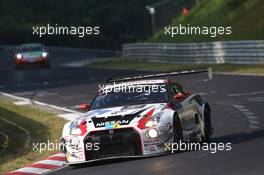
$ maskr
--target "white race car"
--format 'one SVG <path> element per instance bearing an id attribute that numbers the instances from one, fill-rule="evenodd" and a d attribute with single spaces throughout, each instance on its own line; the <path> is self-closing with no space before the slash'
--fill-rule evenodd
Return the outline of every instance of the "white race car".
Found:
<path id="1" fill-rule="evenodd" d="M 66 155 L 67 160 L 69 164 L 77 164 L 93 160 L 119 157 L 148 156 L 165 153 L 169 150 L 165 149 L 167 143 L 174 143 L 194 141 L 200 142 L 205 141 L 209 141 L 212 134 L 212 128 L 209 104 L 199 95 L 186 92 L 181 85 L 172 81 L 165 79 L 147 79 L 143 76 L 118 80 L 112 80 L 103 87 L 92 101 L 90 105 L 83 105 L 90 110 L 84 116 L 65 124 L 61 140 L 61 149 Z M 157 77 L 160 75 L 156 75 L 152 77 Z M 174 73 L 177 75 L 182 73 Z M 175 75 L 171 72 L 170 75 Z"/>

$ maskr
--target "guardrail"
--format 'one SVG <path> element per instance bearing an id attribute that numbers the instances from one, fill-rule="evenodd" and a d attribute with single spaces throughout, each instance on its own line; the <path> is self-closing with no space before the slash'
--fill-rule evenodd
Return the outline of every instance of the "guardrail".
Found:
<path id="1" fill-rule="evenodd" d="M 243 64 L 264 64 L 264 40 L 254 40 L 250 41 L 229 41 L 219 42 L 197 43 L 188 43 L 184 44 L 178 43 L 144 43 L 124 44 L 122 48 L 122 58 L 134 58 L 145 59 L 151 61 L 167 62 L 184 63 L 194 63 L 201 64 L 199 63 L 210 64 L 224 63 Z"/>

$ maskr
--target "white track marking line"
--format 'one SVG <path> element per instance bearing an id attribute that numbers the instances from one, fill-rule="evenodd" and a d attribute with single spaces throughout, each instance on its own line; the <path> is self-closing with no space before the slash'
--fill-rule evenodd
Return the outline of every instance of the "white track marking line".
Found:
<path id="1" fill-rule="evenodd" d="M 262 96 L 258 96 L 260 97 L 248 98 L 246 99 L 253 102 L 259 102 L 257 103 L 264 102 L 264 97 Z"/>
<path id="2" fill-rule="evenodd" d="M 59 153 L 51 156 L 49 157 L 65 157 L 65 154 L 63 153 Z"/>
<path id="3" fill-rule="evenodd" d="M 45 103 L 34 100 L 31 100 L 26 98 L 13 95 L 8 93 L 0 92 L 1 95 L 12 98 L 18 100 L 27 102 L 34 104 L 35 104 L 48 107 L 62 111 L 72 113 L 79 114 L 81 116 L 85 114 L 77 111 L 76 111 L 68 109 L 64 107 L 60 107 L 58 106 L 52 105 Z"/>
<path id="4" fill-rule="evenodd" d="M 31 167 L 27 167 L 19 169 L 15 171 L 12 172 L 16 172 L 29 173 L 40 174 L 50 171 L 50 169 L 39 168 Z"/>
<path id="5" fill-rule="evenodd" d="M 249 116 L 253 116 L 256 115 L 252 112 L 246 112 L 242 111 L 245 115 Z M 248 111 L 249 111 L 249 110 L 248 109 Z"/>
<path id="6" fill-rule="evenodd" d="M 264 74 L 260 74 L 248 73 L 239 73 L 225 72 L 214 72 L 214 74 L 218 75 L 216 74 L 221 75 L 228 75 L 243 76 L 253 76 L 257 77 L 261 76 L 261 78 Z"/>
<path id="7" fill-rule="evenodd" d="M 84 66 L 88 64 L 90 64 L 91 60 L 79 60 L 81 61 L 77 61 L 68 63 L 61 64 L 61 66 L 66 67 L 80 67 Z"/>
<path id="8" fill-rule="evenodd" d="M 240 111 L 245 112 L 243 113 L 250 112 L 250 110 L 249 109 L 241 108 L 240 107 Z"/>
<path id="9" fill-rule="evenodd" d="M 254 119 L 258 119 L 258 117 L 253 115 L 251 116 L 247 116 L 248 118 L 254 120 Z"/>
<path id="10" fill-rule="evenodd" d="M 260 127 L 255 125 L 251 125 L 250 124 L 249 129 L 254 130 L 259 128 Z"/>
<path id="11" fill-rule="evenodd" d="M 31 102 L 25 101 L 17 101 L 15 102 L 14 103 L 14 104 L 19 106 L 33 104 Z"/>
<path id="12" fill-rule="evenodd" d="M 246 108 L 242 105 L 232 105 L 236 108 Z"/>
<path id="13" fill-rule="evenodd" d="M 259 124 L 259 121 L 255 120 L 249 120 L 250 123 L 254 125 L 254 124 L 257 125 Z"/>
<path id="14" fill-rule="evenodd" d="M 249 124 L 249 128 L 248 126 L 249 132 L 252 130 L 255 130 L 259 128 L 259 126 L 258 126 L 260 122 L 259 122 L 258 118 L 259 120 L 258 116 L 257 116 L 252 112 L 244 106 L 242 105 L 231 105 L 235 108 L 244 114 L 248 120 Z"/>
<path id="15" fill-rule="evenodd" d="M 71 120 L 76 119 L 80 117 L 81 117 L 81 115 L 73 113 L 68 113 L 64 114 L 59 114 L 58 116 L 67 120 Z"/>
<path id="16" fill-rule="evenodd" d="M 60 166 L 64 166 L 66 163 L 66 161 L 62 161 L 52 160 L 43 160 L 36 163 L 42 164 L 53 165 Z"/>
<path id="17" fill-rule="evenodd" d="M 254 92 L 242 93 L 232 94 L 226 95 L 230 97 L 240 96 L 244 96 L 253 95 L 264 94 L 264 91 L 256 91 Z"/>

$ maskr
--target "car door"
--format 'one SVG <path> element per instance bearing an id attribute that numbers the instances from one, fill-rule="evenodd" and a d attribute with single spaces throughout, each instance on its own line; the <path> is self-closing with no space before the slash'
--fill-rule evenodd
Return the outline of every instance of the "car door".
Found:
<path id="1" fill-rule="evenodd" d="M 203 112 L 202 110 L 203 102 L 202 98 L 198 95 L 194 95 L 190 98 L 189 102 L 190 101 L 189 103 L 191 104 L 193 111 L 193 132 L 196 134 L 201 131 L 202 127 L 203 129 L 203 124 L 202 120 L 203 120 L 202 112 Z"/>

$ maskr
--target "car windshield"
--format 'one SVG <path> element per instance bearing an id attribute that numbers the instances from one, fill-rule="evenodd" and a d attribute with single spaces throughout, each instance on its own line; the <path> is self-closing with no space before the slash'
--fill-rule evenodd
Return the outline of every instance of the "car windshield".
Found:
<path id="1" fill-rule="evenodd" d="M 21 46 L 20 51 L 21 52 L 27 52 L 38 51 L 42 51 L 43 49 L 44 48 L 40 45 L 36 45 L 32 46 Z"/>
<path id="2" fill-rule="evenodd" d="M 152 103 L 163 103 L 168 102 L 168 97 L 166 88 L 165 84 L 153 84 L 149 85 L 143 84 L 145 85 L 139 85 L 131 87 L 127 87 L 122 89 L 113 89 L 112 87 L 110 91 L 110 89 L 106 89 L 103 91 L 99 92 L 97 96 L 94 99 L 91 105 L 91 110 L 113 107 L 129 105 L 143 104 Z"/>

